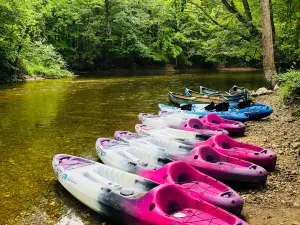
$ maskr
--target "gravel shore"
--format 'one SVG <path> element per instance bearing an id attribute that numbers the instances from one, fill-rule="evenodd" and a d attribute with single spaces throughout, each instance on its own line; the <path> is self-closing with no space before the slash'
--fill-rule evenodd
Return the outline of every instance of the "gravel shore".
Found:
<path id="1" fill-rule="evenodd" d="M 277 163 L 275 171 L 269 174 L 266 187 L 258 189 L 252 189 L 236 190 L 241 194 L 245 201 L 244 210 L 243 214 L 247 222 L 251 225 L 300 225 L 300 134 L 300 120 L 292 116 L 294 109 L 281 104 L 279 98 L 278 93 L 266 96 L 260 96 L 256 98 L 257 103 L 258 101 L 273 106 L 274 112 L 270 117 L 260 121 L 251 121 L 247 122 L 247 128 L 245 137 L 239 138 L 240 141 L 248 142 L 270 149 L 277 153 Z"/>

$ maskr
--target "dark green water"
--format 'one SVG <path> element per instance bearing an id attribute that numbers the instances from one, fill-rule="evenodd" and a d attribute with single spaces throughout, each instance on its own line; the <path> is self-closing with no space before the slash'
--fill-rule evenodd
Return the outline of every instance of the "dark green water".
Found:
<path id="1" fill-rule="evenodd" d="M 95 142 L 98 137 L 112 137 L 115 130 L 129 130 L 134 131 L 134 125 L 138 123 L 137 116 L 138 112 L 146 112 L 157 113 L 157 103 L 168 103 L 167 91 L 182 92 L 185 86 L 198 91 L 200 85 L 222 90 L 228 89 L 235 84 L 252 89 L 256 89 L 266 85 L 262 73 L 251 73 L 214 73 L 154 75 L 115 76 L 80 78 L 61 80 L 50 80 L 29 82 L 11 86 L 0 86 L 0 151 L 1 155 L 0 166 L 0 224 L 53 224 L 70 208 L 74 208 L 79 216 L 85 220 L 87 224 L 101 224 L 103 218 L 85 207 L 64 190 L 55 179 L 52 169 L 52 157 L 58 153 L 72 154 L 97 160 L 97 156 L 94 147 Z"/>

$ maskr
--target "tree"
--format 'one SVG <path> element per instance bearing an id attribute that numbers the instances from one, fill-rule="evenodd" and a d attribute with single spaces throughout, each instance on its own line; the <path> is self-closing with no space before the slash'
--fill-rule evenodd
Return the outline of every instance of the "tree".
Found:
<path id="1" fill-rule="evenodd" d="M 270 11 L 270 4 L 269 0 L 262 0 L 261 3 L 261 11 L 262 17 L 261 15 L 262 25 L 262 33 L 263 55 L 263 67 L 266 80 L 269 82 L 270 88 L 274 88 L 275 84 L 276 70 L 274 56 L 274 49 L 273 44 L 272 29 Z"/>

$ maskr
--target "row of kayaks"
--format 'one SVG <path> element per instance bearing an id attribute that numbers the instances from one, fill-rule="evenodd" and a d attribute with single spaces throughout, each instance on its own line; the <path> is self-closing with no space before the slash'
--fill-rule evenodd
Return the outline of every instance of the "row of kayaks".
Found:
<path id="1" fill-rule="evenodd" d="M 235 103 L 251 100 L 251 97 L 248 90 L 245 88 L 239 87 L 234 85 L 228 92 L 221 92 L 214 90 L 206 88 L 207 87 L 200 86 L 200 92 L 197 92 L 187 88 L 185 88 L 184 93 L 185 94 L 180 94 L 172 92 L 169 92 L 169 98 L 171 102 L 177 105 L 188 104 L 202 104 L 209 103 L 213 101 L 216 103 L 226 102 Z"/>
<path id="2" fill-rule="evenodd" d="M 258 120 L 267 117 L 272 114 L 273 110 L 269 105 L 254 102 L 250 99 L 249 94 L 247 89 L 234 86 L 231 90 L 235 87 L 240 91 L 234 95 L 229 95 L 225 98 L 225 93 L 215 91 L 200 86 L 201 93 L 196 92 L 186 88 L 185 90 L 185 94 L 178 94 L 173 92 L 169 92 L 169 98 L 170 102 L 177 106 L 171 106 L 163 104 L 159 104 L 159 108 L 163 111 L 172 112 L 182 112 L 188 114 L 196 115 L 200 117 L 210 114 L 215 114 L 227 119 L 235 120 L 243 122 L 249 120 Z M 209 94 L 202 94 L 204 93 L 211 93 Z M 233 93 L 232 91 L 227 93 Z M 230 96 L 233 98 L 228 98 Z"/>
<path id="3" fill-rule="evenodd" d="M 221 182 L 239 182 L 265 184 L 268 174 L 267 170 L 274 170 L 277 157 L 275 153 L 270 150 L 250 144 L 237 141 L 229 136 L 236 135 L 243 136 L 246 126 L 242 122 L 225 119 L 215 114 L 210 114 L 200 117 L 196 114 L 189 114 L 177 111 L 161 111 L 158 116 L 147 113 L 142 113 L 137 116 L 142 123 L 135 126 L 136 134 L 129 131 L 115 131 L 114 139 L 106 138 L 98 138 L 96 142 L 96 151 L 103 164 L 76 156 L 62 154 L 56 155 L 53 159 L 53 169 L 60 183 L 77 199 L 95 211 L 126 224 L 164 224 L 168 225 L 183 224 L 202 224 L 244 225 L 248 224 L 235 215 L 241 214 L 244 202 L 240 195 L 227 185 Z"/>

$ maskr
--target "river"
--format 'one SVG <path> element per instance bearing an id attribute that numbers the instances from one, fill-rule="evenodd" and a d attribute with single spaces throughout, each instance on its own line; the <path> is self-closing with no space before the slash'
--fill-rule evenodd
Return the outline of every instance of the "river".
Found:
<path id="1" fill-rule="evenodd" d="M 60 153 L 73 154 L 98 161 L 94 145 L 97 137 L 113 137 L 115 130 L 127 130 L 134 131 L 134 125 L 138 123 L 137 114 L 141 112 L 158 113 L 157 103 L 168 103 L 167 91 L 183 92 L 183 86 L 198 91 L 200 85 L 222 90 L 228 89 L 234 84 L 252 89 L 256 89 L 266 85 L 263 74 L 255 72 L 244 72 L 198 73 L 180 73 L 149 75 L 138 74 L 130 75 L 91 75 L 69 79 L 33 81 L 12 85 L 0 85 L 0 151 L 1 155 L 0 168 L 0 224 L 55 224 L 63 214 L 72 208 L 88 224 L 99 224 L 106 220 L 84 206 L 74 198 L 57 182 L 52 169 L 52 159 L 55 154 Z"/>

